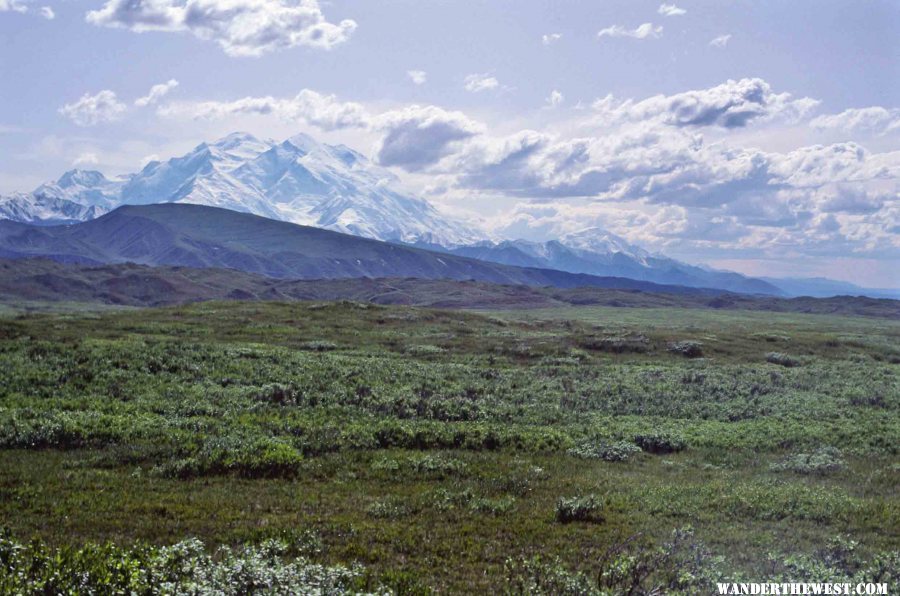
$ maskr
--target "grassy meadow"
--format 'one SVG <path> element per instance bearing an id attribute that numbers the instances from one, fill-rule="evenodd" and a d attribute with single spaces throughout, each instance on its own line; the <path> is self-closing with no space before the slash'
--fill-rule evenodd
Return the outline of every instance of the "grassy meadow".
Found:
<path id="1" fill-rule="evenodd" d="M 710 582 L 741 578 L 751 581 L 865 579 L 896 584 L 900 558 L 900 320 L 742 311 L 583 307 L 481 312 L 379 306 L 345 301 L 300 303 L 214 302 L 156 309 L 37 313 L 0 312 L 0 572 L 0 592 L 191 593 L 189 585 L 287 593 L 300 584 L 319 592 L 474 593 L 709 593 Z"/>

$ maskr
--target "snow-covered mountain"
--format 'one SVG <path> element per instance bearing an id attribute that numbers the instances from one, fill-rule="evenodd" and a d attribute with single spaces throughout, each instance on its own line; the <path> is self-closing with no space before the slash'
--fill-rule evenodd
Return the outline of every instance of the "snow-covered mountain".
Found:
<path id="1" fill-rule="evenodd" d="M 458 245 L 480 241 L 484 235 L 460 223 L 444 216 L 427 202 L 401 191 L 398 177 L 346 146 L 320 143 L 306 135 L 297 135 L 281 143 L 258 139 L 246 133 L 233 133 L 213 143 L 202 143 L 186 155 L 163 162 L 150 162 L 140 172 L 114 180 L 108 179 L 99 172 L 75 170 L 66 173 L 58 181 L 42 185 L 29 194 L 19 194 L 0 198 L 0 217 L 32 223 L 67 223 L 92 219 L 118 206 L 127 204 L 184 203 L 207 205 L 383 240 Z"/>
<path id="2" fill-rule="evenodd" d="M 26 223 L 49 225 L 66 224 L 89 220 L 106 213 L 107 209 L 98 205 L 86 204 L 35 192 L 33 193 L 15 193 L 0 198 L 0 219 L 6 219 Z"/>
<path id="3" fill-rule="evenodd" d="M 96 171 L 72 170 L 30 192 L 0 197 L 0 218 L 41 225 L 68 224 L 94 219 L 122 205 L 168 203 L 202 204 L 382 240 L 393 241 L 497 263 L 689 286 L 719 288 L 738 292 L 774 294 L 799 292 L 797 287 L 779 287 L 777 280 L 763 280 L 689 265 L 658 254 L 652 254 L 601 228 L 590 228 L 546 242 L 508 240 L 497 243 L 487 239 L 486 234 L 441 214 L 428 202 L 403 191 L 398 177 L 347 146 L 323 144 L 302 133 L 279 143 L 244 133 L 233 133 L 212 143 L 202 143 L 186 154 L 166 161 L 150 161 L 140 172 L 111 179 Z"/>
<path id="4" fill-rule="evenodd" d="M 548 242 L 535 242 L 516 240 L 495 243 L 486 241 L 467 246 L 445 248 L 437 246 L 426 246 L 434 250 L 441 250 L 453 254 L 510 265 L 551 269 L 574 273 L 627 278 L 664 284 L 714 288 L 744 293 L 779 295 L 784 293 L 781 289 L 770 283 L 731 272 L 711 270 L 691 265 L 657 254 L 652 253 L 600 228 L 589 228 Z"/>

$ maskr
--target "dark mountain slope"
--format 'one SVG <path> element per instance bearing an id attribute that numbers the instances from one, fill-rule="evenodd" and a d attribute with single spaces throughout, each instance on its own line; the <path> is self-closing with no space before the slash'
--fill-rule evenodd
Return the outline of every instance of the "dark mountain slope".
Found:
<path id="1" fill-rule="evenodd" d="M 0 221 L 0 256 L 8 258 L 44 257 L 63 262 L 94 264 L 134 262 L 140 264 L 227 268 L 278 278 L 313 279 L 404 277 L 432 279 L 473 280 L 504 284 L 566 288 L 581 287 L 610 287 L 679 294 L 716 295 L 722 291 L 662 285 L 627 279 L 576 274 L 546 269 L 514 267 L 378 241 L 207 206 L 180 204 L 123 206 L 99 218 L 70 226 L 39 227 Z"/>
<path id="2" fill-rule="evenodd" d="M 295 280 L 275 279 L 229 269 L 174 267 L 153 267 L 130 264 L 93 266 L 62 264 L 43 259 L 0 260 L 0 302 L 41 309 L 43 304 L 51 302 L 68 302 L 134 306 L 160 306 L 210 300 L 263 300 L 294 301 L 346 299 L 371 303 L 449 308 L 507 309 L 561 307 L 583 305 L 648 308 L 664 307 L 770 311 L 867 316 L 900 319 L 900 301 L 857 297 L 783 299 L 774 297 L 739 295 L 718 296 L 650 293 L 637 290 L 594 288 L 562 289 L 493 284 L 482 282 L 401 278 L 385 279 L 351 278 L 327 280 Z"/>

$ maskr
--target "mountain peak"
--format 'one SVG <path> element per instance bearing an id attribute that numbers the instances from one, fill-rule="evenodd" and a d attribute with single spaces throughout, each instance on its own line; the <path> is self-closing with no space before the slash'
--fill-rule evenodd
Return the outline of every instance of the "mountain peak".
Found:
<path id="1" fill-rule="evenodd" d="M 258 140 L 255 136 L 250 133 L 240 131 L 236 131 L 223 136 L 211 144 L 222 147 L 245 142 L 257 142 Z"/>
<path id="2" fill-rule="evenodd" d="M 309 153 L 322 147 L 323 145 L 310 136 L 304 133 L 299 133 L 284 141 L 294 147 L 301 150 L 305 153 Z"/>
<path id="3" fill-rule="evenodd" d="M 33 192 L 49 199 L 64 199 L 82 206 L 98 206 L 105 210 L 128 204 L 185 203 L 213 206 L 385 240 L 412 242 L 424 239 L 450 245 L 466 244 L 484 238 L 481 234 L 443 216 L 427 202 L 404 192 L 393 174 L 371 163 L 361 154 L 343 145 L 327 145 L 306 134 L 297 134 L 280 143 L 238 131 L 211 142 L 201 143 L 184 155 L 148 164 L 139 172 L 127 177 L 108 181 L 101 173 L 76 170 L 66 173 L 59 183 L 48 183 Z M 45 201 L 46 206 L 37 217 L 44 220 L 54 205 Z M 23 207 L 10 217 L 25 218 L 20 213 L 32 208 L 23 202 Z M 96 213 L 84 211 L 84 218 L 96 217 Z M 66 219 L 82 217 L 80 211 Z"/>
<path id="4" fill-rule="evenodd" d="M 579 231 L 566 234 L 560 238 L 561 244 L 574 249 L 601 254 L 620 253 L 642 260 L 650 256 L 649 252 L 642 248 L 629 243 L 626 239 L 616 235 L 603 228 L 594 226 L 586 228 Z"/>
<path id="5" fill-rule="evenodd" d="M 61 187 L 66 188 L 78 185 L 84 186 L 101 184 L 109 182 L 107 178 L 100 172 L 95 170 L 84 170 L 75 168 L 66 172 L 57 180 L 57 184 Z"/>

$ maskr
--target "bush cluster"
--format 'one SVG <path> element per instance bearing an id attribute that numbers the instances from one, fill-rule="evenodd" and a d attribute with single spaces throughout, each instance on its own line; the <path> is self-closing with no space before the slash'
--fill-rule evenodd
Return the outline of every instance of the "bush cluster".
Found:
<path id="1" fill-rule="evenodd" d="M 121 547 L 110 544 L 53 549 L 36 540 L 23 544 L 13 539 L 8 531 L 2 531 L 0 538 L 0 594 L 131 594 L 154 595 L 177 594 L 217 594 L 222 596 L 311 594 L 335 595 L 364 592 L 385 593 L 385 589 L 373 584 L 361 566 L 323 565 L 315 563 L 302 556 L 291 558 L 292 545 L 282 540 L 268 540 L 258 545 L 234 549 L 222 547 L 210 554 L 199 540 L 191 539 L 166 547 L 143 546 Z"/>
<path id="2" fill-rule="evenodd" d="M 671 539 L 659 547 L 630 540 L 609 549 L 606 556 L 601 558 L 597 567 L 587 572 L 576 572 L 566 569 L 558 559 L 545 559 L 538 556 L 530 559 L 507 560 L 506 567 L 508 593 L 519 595 L 562 596 L 596 596 L 654 594 L 717 594 L 716 582 L 729 580 L 729 575 L 723 570 L 725 558 L 713 556 L 703 543 L 695 540 L 691 528 L 675 530 Z"/>
<path id="3" fill-rule="evenodd" d="M 796 358 L 780 352 L 768 352 L 765 356 L 766 361 L 770 363 L 790 368 L 800 366 L 801 362 Z"/>
<path id="4" fill-rule="evenodd" d="M 687 444 L 684 438 L 677 434 L 661 431 L 655 432 L 634 435 L 634 443 L 642 450 L 649 453 L 658 454 L 664 454 L 676 452 L 684 450 Z"/>
<path id="5" fill-rule="evenodd" d="M 566 451 L 570 455 L 585 459 L 600 459 L 605 461 L 614 462 L 624 461 L 642 451 L 640 447 L 631 442 L 623 441 L 612 442 L 598 441 L 585 441 Z"/>
<path id="6" fill-rule="evenodd" d="M 846 468 L 846 463 L 840 450 L 831 446 L 824 446 L 810 453 L 800 453 L 789 456 L 782 461 L 772 466 L 773 470 L 794 472 L 800 474 L 825 475 L 837 472 Z"/>
<path id="7" fill-rule="evenodd" d="M 602 520 L 603 501 L 592 494 L 590 495 L 567 498 L 563 497 L 559 498 L 556 505 L 555 516 L 556 521 L 560 523 L 583 522 L 598 522 Z"/>
<path id="8" fill-rule="evenodd" d="M 303 458 L 302 454 L 288 442 L 273 438 L 236 438 L 226 437 L 209 440 L 195 455 L 184 458 L 177 458 L 164 463 L 154 468 L 154 473 L 164 477 L 185 479 L 208 475 L 234 474 L 246 478 L 287 477 L 296 476 Z"/>
<path id="9" fill-rule="evenodd" d="M 666 349 L 670 352 L 679 354 L 688 358 L 698 358 L 703 356 L 702 343 L 700 342 L 688 340 L 669 343 Z"/>

